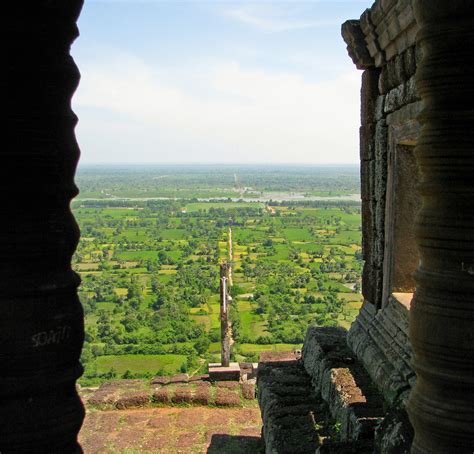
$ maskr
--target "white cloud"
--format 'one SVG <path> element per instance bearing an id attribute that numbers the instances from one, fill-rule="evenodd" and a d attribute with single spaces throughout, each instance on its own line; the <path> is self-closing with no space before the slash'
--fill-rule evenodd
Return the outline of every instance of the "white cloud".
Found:
<path id="1" fill-rule="evenodd" d="M 359 75 L 355 71 L 326 82 L 313 82 L 291 73 L 280 73 L 254 68 L 245 68 L 233 62 L 218 62 L 206 67 L 184 67 L 178 75 L 175 69 L 157 68 L 127 55 L 117 55 L 113 60 L 90 66 L 83 64 L 81 85 L 74 99 L 74 107 L 80 118 L 77 133 L 84 161 L 231 162 L 308 162 L 321 163 L 358 162 L 359 89 L 360 85 Z"/>
<path id="2" fill-rule="evenodd" d="M 301 19 L 305 16 L 303 12 L 289 7 L 295 5 L 285 4 L 284 7 L 273 4 L 262 3 L 252 4 L 243 5 L 236 8 L 230 8 L 224 11 L 225 15 L 234 19 L 244 24 L 265 32 L 283 32 L 287 31 L 322 27 L 325 26 L 339 25 L 341 20 L 313 20 Z"/>

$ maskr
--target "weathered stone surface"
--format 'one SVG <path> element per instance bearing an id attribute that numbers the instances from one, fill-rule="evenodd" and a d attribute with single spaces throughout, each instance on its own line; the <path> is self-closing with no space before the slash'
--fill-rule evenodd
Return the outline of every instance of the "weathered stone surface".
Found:
<path id="1" fill-rule="evenodd" d="M 159 388 L 153 392 L 152 399 L 154 402 L 161 403 L 166 403 L 170 402 L 170 393 L 168 389 L 164 388 Z"/>
<path id="2" fill-rule="evenodd" d="M 361 199 L 366 201 L 370 200 L 373 196 L 375 179 L 375 163 L 373 159 L 369 161 L 362 161 L 360 170 L 361 174 Z"/>
<path id="3" fill-rule="evenodd" d="M 181 387 L 177 387 L 174 393 L 171 397 L 171 401 L 174 403 L 192 403 L 193 401 L 193 391 L 190 387 L 186 386 L 179 386 Z"/>
<path id="4" fill-rule="evenodd" d="M 170 376 L 157 376 L 152 379 L 151 382 L 152 385 L 165 385 L 170 383 Z"/>
<path id="5" fill-rule="evenodd" d="M 135 392 L 122 397 L 118 399 L 115 405 L 117 409 L 122 409 L 137 408 L 145 406 L 150 402 L 150 394 L 146 392 Z"/>
<path id="6" fill-rule="evenodd" d="M 385 98 L 384 109 L 385 114 L 391 113 L 399 109 L 408 104 L 413 103 L 419 100 L 419 96 L 416 87 L 414 76 L 412 76 L 401 84 L 390 90 L 387 94 Z"/>
<path id="7" fill-rule="evenodd" d="M 411 387 L 409 379 L 415 375 L 411 367 L 411 351 L 408 339 L 408 309 L 402 304 L 393 298 L 381 311 L 374 311 L 373 306 L 365 302 L 356 320 L 352 325 L 349 331 L 347 340 L 349 345 L 370 375 L 373 381 L 391 405 L 404 405 L 406 396 L 403 392 Z"/>
<path id="8" fill-rule="evenodd" d="M 374 267 L 371 263 L 365 263 L 363 268 L 362 275 L 362 293 L 364 297 L 364 301 L 375 306 L 377 301 L 376 294 L 376 271 Z"/>
<path id="9" fill-rule="evenodd" d="M 384 95 L 396 87 L 402 86 L 415 74 L 416 66 L 416 53 L 415 46 L 410 46 L 406 51 L 401 54 L 397 54 L 394 58 L 386 63 L 381 69 L 380 77 L 378 86 L 380 94 Z"/>
<path id="10" fill-rule="evenodd" d="M 211 393 L 211 388 L 209 387 L 198 386 L 195 392 L 193 399 L 193 403 L 195 404 L 202 405 L 206 405 L 210 404 L 212 398 Z"/>
<path id="11" fill-rule="evenodd" d="M 349 20 L 344 23 L 341 28 L 341 33 L 344 40 L 346 42 L 349 55 L 358 69 L 366 69 L 374 66 L 374 61 L 367 49 L 363 31 L 362 30 L 359 21 L 353 20 Z"/>
<path id="12" fill-rule="evenodd" d="M 311 386 L 311 380 L 304 370 L 301 360 L 297 359 L 295 354 L 290 351 L 285 354 L 272 355 L 268 354 L 262 355 L 259 364 L 257 377 L 258 397 L 263 423 L 262 435 L 265 442 L 266 453 L 303 453 L 314 452 L 318 444 L 318 439 L 315 427 L 314 412 L 317 406 L 317 401 Z"/>
<path id="13" fill-rule="evenodd" d="M 369 161 L 374 159 L 375 151 L 374 134 L 375 126 L 372 122 L 368 124 L 360 127 L 359 131 L 360 147 L 360 157 L 361 161 Z M 362 193 L 363 195 L 364 188 L 362 188 Z"/>
<path id="14" fill-rule="evenodd" d="M 363 257 L 366 264 L 372 265 L 373 261 L 374 241 L 376 233 L 375 224 L 375 201 L 371 199 L 362 199 L 362 247 Z"/>
<path id="15" fill-rule="evenodd" d="M 243 383 L 242 386 L 242 394 L 245 400 L 251 400 L 255 399 L 255 385 L 253 384 L 247 383 Z"/>
<path id="16" fill-rule="evenodd" d="M 341 425 L 340 440 L 355 440 L 373 437 L 374 430 L 383 414 L 383 401 L 375 388 L 371 385 L 369 376 L 365 374 L 364 370 L 356 361 L 346 342 L 346 331 L 339 328 L 309 328 L 304 344 L 303 353 L 303 362 L 305 369 L 311 377 L 314 390 L 328 405 L 331 416 Z"/>
<path id="17" fill-rule="evenodd" d="M 204 382 L 209 380 L 209 374 L 199 374 L 201 375 L 196 375 L 189 378 L 189 383 L 201 382 L 205 381 Z"/>
<path id="18" fill-rule="evenodd" d="M 375 113 L 375 121 L 379 122 L 378 121 L 384 118 L 385 114 L 384 109 L 385 100 L 385 96 L 380 94 L 377 98 L 376 102 Z"/>
<path id="19" fill-rule="evenodd" d="M 375 435 L 374 448 L 374 452 L 377 454 L 409 454 L 414 434 L 413 429 L 408 418 L 406 411 L 402 409 L 391 409 L 385 417 L 381 424 L 377 428 Z"/>
<path id="20" fill-rule="evenodd" d="M 217 388 L 216 391 L 215 404 L 218 406 L 228 407 L 237 406 L 241 406 L 241 400 L 239 394 L 230 390 L 223 388 Z"/>
<path id="21" fill-rule="evenodd" d="M 374 444 L 372 440 L 356 440 L 358 441 L 342 442 L 326 442 L 319 447 L 314 454 L 374 454 Z"/>
<path id="22" fill-rule="evenodd" d="M 217 382 L 228 381 L 240 381 L 241 371 L 238 362 L 232 362 L 227 366 L 223 366 L 219 363 L 209 363 L 208 368 L 209 376 L 209 380 Z"/>
<path id="23" fill-rule="evenodd" d="M 361 96 L 361 125 L 367 125 L 375 122 L 375 106 L 377 98 L 379 94 L 378 89 L 378 82 L 380 74 L 380 70 L 376 68 L 372 68 L 364 71 L 362 75 Z"/>
<path id="24" fill-rule="evenodd" d="M 171 376 L 169 380 L 170 385 L 171 384 L 180 383 L 188 383 L 189 379 L 189 378 L 188 374 L 176 374 L 178 375 Z"/>
<path id="25" fill-rule="evenodd" d="M 411 46 L 413 47 L 408 48 L 406 52 L 403 54 L 405 73 L 406 77 L 409 78 L 415 74 L 417 61 L 416 60 L 416 46 Z"/>

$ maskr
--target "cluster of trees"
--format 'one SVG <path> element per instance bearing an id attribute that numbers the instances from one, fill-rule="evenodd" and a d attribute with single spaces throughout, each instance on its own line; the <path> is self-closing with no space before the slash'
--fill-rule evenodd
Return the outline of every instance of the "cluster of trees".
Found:
<path id="1" fill-rule="evenodd" d="M 238 344 L 302 343 L 309 323 L 334 326 L 345 309 L 344 301 L 337 296 L 343 283 L 355 283 L 358 290 L 362 257 L 360 251 L 349 256 L 343 248 L 331 244 L 328 238 L 345 227 L 341 211 L 319 218 L 293 206 L 280 217 L 265 209 L 245 206 L 185 212 L 181 201 L 156 201 L 141 202 L 138 207 L 129 202 L 131 210 L 119 216 L 107 209 L 110 205 L 103 202 L 91 202 L 81 209 L 83 238 L 74 259 L 79 267 L 97 265 L 97 271 L 84 272 L 80 295 L 88 321 L 83 359 L 87 374 L 97 374 L 86 364 L 92 364 L 97 356 L 105 355 L 177 353 L 187 356 L 187 365 L 196 364 L 199 358 L 207 358 L 210 342 L 220 341 L 220 331 L 195 322 L 191 314 L 206 315 L 211 309 L 209 304 L 210 296 L 219 294 L 218 264 L 225 251 L 219 249 L 219 241 L 225 245 L 227 226 L 234 225 L 234 241 L 239 247 L 239 259 L 233 268 L 237 283 L 232 288 L 233 297 L 246 293 L 254 315 L 265 323 L 265 329 L 257 334 L 249 333 L 247 319 L 243 320 L 235 304 L 231 309 L 234 336 Z M 292 229 L 302 232 L 303 240 L 292 241 L 286 232 Z M 312 246 L 303 243 L 313 238 Z M 332 287 L 335 281 L 340 284 L 338 289 Z"/>

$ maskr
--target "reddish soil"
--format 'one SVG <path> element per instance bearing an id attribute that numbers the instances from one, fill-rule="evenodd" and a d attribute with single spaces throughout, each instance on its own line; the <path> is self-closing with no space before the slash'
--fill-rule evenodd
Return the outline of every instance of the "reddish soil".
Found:
<path id="1" fill-rule="evenodd" d="M 86 454 L 135 454 L 162 453 L 170 454 L 179 453 L 192 454 L 197 453 L 218 454 L 256 454 L 261 452 L 261 442 L 260 438 L 261 424 L 259 407 L 245 408 L 169 407 L 167 408 L 153 408 L 103 411 L 88 411 L 79 439 Z"/>

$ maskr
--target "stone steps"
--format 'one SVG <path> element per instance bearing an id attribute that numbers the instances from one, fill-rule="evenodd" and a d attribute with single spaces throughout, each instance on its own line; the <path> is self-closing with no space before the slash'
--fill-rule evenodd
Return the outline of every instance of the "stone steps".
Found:
<path id="1" fill-rule="evenodd" d="M 267 453 L 328 453 L 373 452 L 374 435 L 376 427 L 383 419 L 383 399 L 364 370 L 346 344 L 346 331 L 339 328 L 309 328 L 306 338 L 301 359 L 294 353 L 286 352 L 280 353 L 268 352 L 261 355 L 258 372 L 257 383 L 263 423 L 263 436 Z"/>
<path id="2" fill-rule="evenodd" d="M 327 404 L 331 415 L 340 426 L 339 440 L 345 442 L 353 442 L 359 440 L 373 440 L 375 428 L 382 420 L 384 415 L 383 406 L 383 399 L 360 364 L 347 346 L 346 341 L 347 332 L 341 328 L 309 328 L 304 344 L 302 361 L 305 369 L 311 378 L 315 390 Z"/>
<path id="3" fill-rule="evenodd" d="M 257 377 L 258 397 L 261 410 L 263 423 L 262 434 L 265 444 L 265 452 L 269 454 L 304 453 L 314 453 L 318 445 L 318 436 L 315 426 L 314 414 L 318 404 L 318 400 L 312 388 L 310 377 L 306 374 L 301 361 L 296 353 L 288 352 L 277 353 L 273 352 L 266 352 L 261 354 Z"/>

